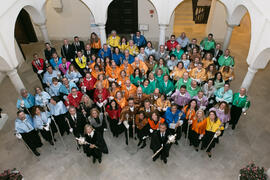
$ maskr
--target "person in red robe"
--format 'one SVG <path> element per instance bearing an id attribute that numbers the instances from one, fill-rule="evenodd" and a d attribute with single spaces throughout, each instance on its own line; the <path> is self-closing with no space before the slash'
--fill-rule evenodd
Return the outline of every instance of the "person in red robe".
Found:
<path id="1" fill-rule="evenodd" d="M 97 80 L 96 78 L 92 77 L 90 72 L 87 72 L 85 77 L 84 77 L 82 82 L 80 84 L 81 91 L 86 93 L 92 100 L 93 98 L 94 90 L 94 86 Z"/>
<path id="2" fill-rule="evenodd" d="M 78 109 L 79 107 L 80 109 L 80 104 L 83 94 L 83 93 L 77 90 L 76 87 L 74 87 L 71 89 L 71 93 L 67 96 L 67 100 L 66 98 L 65 104 L 67 107 L 72 106 L 73 106 Z"/>
<path id="3" fill-rule="evenodd" d="M 47 71 L 45 71 L 46 69 L 46 64 L 44 60 L 45 59 L 39 58 L 37 53 L 36 52 L 33 56 L 34 59 L 32 61 L 32 67 L 33 71 L 37 74 L 38 77 L 41 82 L 42 86 L 43 85 L 43 81 L 42 81 L 44 73 Z"/>
<path id="4" fill-rule="evenodd" d="M 108 99 L 110 95 L 109 90 L 103 87 L 102 82 L 98 82 L 96 88 L 94 92 L 94 101 L 96 104 L 100 112 L 104 110 L 106 108 L 104 108 L 108 101 Z"/>

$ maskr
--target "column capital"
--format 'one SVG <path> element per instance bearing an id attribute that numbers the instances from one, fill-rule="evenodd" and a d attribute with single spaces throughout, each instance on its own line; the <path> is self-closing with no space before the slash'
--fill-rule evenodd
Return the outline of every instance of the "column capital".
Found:
<path id="1" fill-rule="evenodd" d="M 159 28 L 162 29 L 166 29 L 168 26 L 168 24 L 159 24 Z"/>
<path id="2" fill-rule="evenodd" d="M 250 73 L 254 73 L 254 74 L 259 70 L 253 67 L 249 66 L 248 69 L 248 70 Z"/>
<path id="3" fill-rule="evenodd" d="M 18 73 L 16 68 L 12 70 L 6 72 L 8 76 L 11 76 L 19 74 Z"/>
<path id="4" fill-rule="evenodd" d="M 101 23 L 99 23 L 97 24 L 98 28 L 103 29 L 105 29 L 105 24 Z"/>
<path id="5" fill-rule="evenodd" d="M 229 23 L 227 20 L 226 23 L 228 28 L 232 28 L 232 30 L 235 26 L 239 26 L 239 24 L 235 24 Z"/>

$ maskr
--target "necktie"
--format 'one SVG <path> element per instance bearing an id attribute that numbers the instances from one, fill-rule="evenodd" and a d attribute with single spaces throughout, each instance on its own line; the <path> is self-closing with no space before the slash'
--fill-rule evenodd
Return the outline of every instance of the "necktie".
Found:
<path id="1" fill-rule="evenodd" d="M 62 66 L 65 70 L 66 69 L 66 65 L 64 64 L 62 64 Z"/>
<path id="2" fill-rule="evenodd" d="M 64 46 L 66 47 L 66 50 L 68 50 L 68 45 Z"/>
<path id="3" fill-rule="evenodd" d="M 74 114 L 73 118 L 74 122 L 76 122 L 76 118 Z"/>

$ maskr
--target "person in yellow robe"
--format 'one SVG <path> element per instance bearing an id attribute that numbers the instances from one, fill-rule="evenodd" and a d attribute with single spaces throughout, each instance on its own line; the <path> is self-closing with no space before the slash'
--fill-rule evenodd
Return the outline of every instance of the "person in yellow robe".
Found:
<path id="1" fill-rule="evenodd" d="M 206 78 L 207 80 L 212 79 L 216 78 L 215 77 L 216 72 L 217 72 L 215 64 L 210 64 L 207 69 Z"/>
<path id="2" fill-rule="evenodd" d="M 154 105 L 157 109 L 162 115 L 165 113 L 168 107 L 171 107 L 171 104 L 169 100 L 167 100 L 167 97 L 163 94 L 160 95 L 160 96 L 156 101 Z"/>
<path id="3" fill-rule="evenodd" d="M 226 81 L 228 82 L 233 80 L 234 78 L 234 73 L 233 69 L 229 66 L 222 66 L 220 70 L 221 73 L 224 81 L 226 82 Z"/>
<path id="4" fill-rule="evenodd" d="M 118 47 L 120 42 L 120 38 L 117 34 L 115 30 L 113 30 L 112 29 L 111 34 L 108 38 L 107 40 L 107 44 L 112 48 L 114 47 Z"/>
<path id="5" fill-rule="evenodd" d="M 209 158 L 211 158 L 211 149 L 215 147 L 216 142 L 218 141 L 218 137 L 221 133 L 221 130 L 224 130 L 224 127 L 222 123 L 218 117 L 217 116 L 215 111 L 210 111 L 209 113 L 209 117 L 206 118 L 207 123 L 204 138 L 203 136 L 201 150 L 202 150 L 206 149 L 207 155 L 208 153 Z M 212 140 L 213 138 L 213 142 Z"/>
<path id="6" fill-rule="evenodd" d="M 171 70 L 170 77 L 172 78 L 176 81 L 177 81 L 181 78 L 182 78 L 184 73 L 188 71 L 184 68 L 184 66 L 183 62 L 179 62 L 175 68 L 174 68 L 172 72 Z"/>
<path id="7" fill-rule="evenodd" d="M 200 61 L 197 66 L 197 67 L 192 69 L 189 74 L 191 78 L 199 83 L 200 83 L 206 80 L 206 72 L 204 68 L 202 67 L 203 65 Z"/>
<path id="8" fill-rule="evenodd" d="M 127 41 L 126 37 L 122 37 L 120 43 L 118 47 L 123 54 L 124 52 L 127 48 L 129 46 L 129 42 Z"/>
<path id="9" fill-rule="evenodd" d="M 212 55 L 209 53 L 208 53 L 204 56 L 206 57 L 202 60 L 203 66 L 203 68 L 207 69 L 210 64 L 214 64 L 214 61 L 212 59 Z"/>
<path id="10" fill-rule="evenodd" d="M 126 106 L 128 105 L 128 103 L 125 97 L 124 98 L 121 91 L 117 91 L 119 92 L 116 92 L 115 96 L 115 100 L 119 105 L 122 109 Z"/>
<path id="11" fill-rule="evenodd" d="M 148 68 L 144 62 L 137 57 L 136 58 L 135 56 L 134 61 L 131 65 L 134 70 L 137 68 L 139 68 L 143 74 L 147 73 L 148 69 Z"/>
<path id="12" fill-rule="evenodd" d="M 133 40 L 129 40 L 129 46 L 125 49 L 129 50 L 130 55 L 135 56 L 139 54 L 139 50 L 137 46 L 135 45 Z"/>
<path id="13" fill-rule="evenodd" d="M 129 97 L 133 97 L 135 96 L 137 91 L 137 87 L 136 86 L 132 84 L 130 80 L 126 80 L 125 84 L 123 86 L 122 84 L 121 90 L 124 95 L 124 96 L 127 100 Z"/>
<path id="14" fill-rule="evenodd" d="M 127 80 L 129 80 L 129 76 L 127 76 L 127 72 L 126 74 L 125 70 L 121 70 L 117 79 L 117 84 L 118 82 L 119 86 L 123 85 L 126 81 Z"/>

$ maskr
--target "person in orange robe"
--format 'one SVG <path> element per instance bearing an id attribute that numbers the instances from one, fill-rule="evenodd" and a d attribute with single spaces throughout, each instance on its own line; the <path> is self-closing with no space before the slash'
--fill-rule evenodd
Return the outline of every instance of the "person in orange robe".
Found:
<path id="1" fill-rule="evenodd" d="M 108 89 L 109 87 L 109 81 L 106 79 L 104 74 L 100 74 L 99 73 L 98 78 L 95 84 L 95 88 L 97 88 L 97 84 L 100 82 L 101 82 L 104 88 Z"/>
<path id="2" fill-rule="evenodd" d="M 108 76 L 108 80 L 111 82 L 116 80 L 118 77 L 120 73 L 120 69 L 113 60 L 111 63 L 111 66 L 106 67 L 106 76 Z"/>
<path id="3" fill-rule="evenodd" d="M 120 88 L 116 82 L 112 82 L 109 88 L 110 95 L 110 99 L 114 99 L 115 96 L 117 91 L 120 91 Z"/>
<path id="4" fill-rule="evenodd" d="M 134 103 L 137 105 L 142 106 L 144 105 L 144 101 L 147 99 L 150 99 L 150 95 L 148 95 L 144 93 L 143 92 L 142 87 L 138 87 L 135 95 L 134 96 Z"/>
<path id="5" fill-rule="evenodd" d="M 123 85 L 126 81 L 127 80 L 131 79 L 129 77 L 128 75 L 127 77 L 127 74 L 125 70 L 121 70 L 119 75 L 117 79 L 117 84 L 118 82 L 119 86 Z"/>
<path id="6" fill-rule="evenodd" d="M 122 109 L 126 106 L 128 105 L 126 98 L 124 97 L 123 96 L 121 91 L 117 91 L 115 97 L 115 99 L 118 104 Z"/>
<path id="7" fill-rule="evenodd" d="M 190 145 L 193 145 L 196 151 L 198 151 L 198 146 L 199 148 L 200 141 L 203 137 L 204 136 L 207 123 L 207 121 L 205 117 L 204 112 L 203 110 L 199 109 L 196 113 L 196 115 L 187 123 L 191 123 L 191 128 L 189 134 Z"/>
<path id="8" fill-rule="evenodd" d="M 165 119 L 160 117 L 158 112 L 156 111 L 155 110 L 152 114 L 151 118 L 148 118 L 149 130 L 151 134 L 155 131 L 159 129 L 159 125 L 164 123 L 165 121 Z"/>
<path id="9" fill-rule="evenodd" d="M 120 70 L 125 70 L 127 74 L 127 76 L 130 76 L 133 72 L 134 71 L 132 67 L 128 62 L 129 61 L 124 59 L 123 62 L 124 63 L 120 66 Z"/>
<path id="10" fill-rule="evenodd" d="M 188 126 L 188 121 L 193 119 L 195 117 L 197 109 L 197 101 L 194 99 L 193 99 L 188 103 L 189 104 L 185 106 L 182 111 L 185 113 L 186 117 L 185 121 L 184 121 L 182 126 L 182 130 L 185 134 L 185 136 L 187 135 L 187 131 L 191 128 L 191 126 Z M 189 127 L 189 129 L 187 128 Z"/>
<path id="11" fill-rule="evenodd" d="M 97 64 L 96 66 L 95 64 L 94 69 L 93 68 L 91 73 L 92 77 L 94 77 L 96 79 L 98 79 L 98 77 L 100 74 L 104 74 L 103 70 L 102 72 L 99 66 Z"/>
<path id="12" fill-rule="evenodd" d="M 136 58 L 135 56 L 134 61 L 131 65 L 134 70 L 137 68 L 139 68 L 143 73 L 144 75 L 148 70 L 148 68 L 144 62 L 137 57 Z"/>
<path id="13" fill-rule="evenodd" d="M 126 80 L 125 84 L 121 87 L 121 91 L 123 92 L 126 99 L 130 98 L 128 97 L 133 97 L 135 96 L 137 91 L 137 87 L 135 85 L 131 84 L 130 80 Z"/>

